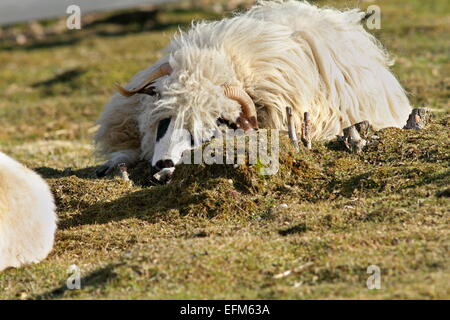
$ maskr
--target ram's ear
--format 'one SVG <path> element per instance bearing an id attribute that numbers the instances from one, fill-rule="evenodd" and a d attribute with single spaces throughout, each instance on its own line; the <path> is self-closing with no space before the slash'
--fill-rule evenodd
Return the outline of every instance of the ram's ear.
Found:
<path id="1" fill-rule="evenodd" d="M 254 103 L 250 96 L 241 88 L 237 86 L 224 85 L 223 88 L 225 96 L 238 102 L 241 106 L 241 112 L 239 116 L 236 121 L 237 126 L 245 131 L 252 129 L 258 129 L 258 125 L 257 118 L 256 108 Z"/>
<path id="2" fill-rule="evenodd" d="M 129 97 L 135 94 L 140 93 L 154 95 L 155 93 L 152 87 L 149 87 L 155 80 L 166 75 L 171 75 L 172 69 L 168 62 L 163 64 L 150 74 L 136 89 L 128 90 L 117 84 L 116 85 L 119 92 L 124 96 Z"/>

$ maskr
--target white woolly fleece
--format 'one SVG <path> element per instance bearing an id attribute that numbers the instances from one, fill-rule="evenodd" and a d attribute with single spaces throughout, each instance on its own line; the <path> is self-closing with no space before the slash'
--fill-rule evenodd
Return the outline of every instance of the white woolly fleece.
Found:
<path id="1" fill-rule="evenodd" d="M 24 264 L 36 263 L 44 259 L 52 249 L 56 227 L 56 219 L 54 200 L 47 183 L 37 174 L 4 154 L 0 152 L 0 271 L 9 267 L 19 267 Z"/>
<path id="2" fill-rule="evenodd" d="M 327 8 L 319 8 L 306 2 L 294 1 L 261 1 L 248 11 L 218 22 L 201 22 L 194 24 L 189 31 L 178 33 L 166 49 L 168 55 L 149 68 L 137 74 L 127 86 L 128 90 L 134 88 L 151 72 L 158 66 L 168 61 L 173 69 L 172 74 L 159 79 L 155 84 L 160 94 L 159 98 L 138 94 L 128 98 L 115 95 L 98 121 L 100 128 L 95 138 L 98 153 L 111 159 L 119 152 L 123 159 L 134 159 L 137 153 L 141 158 L 150 160 L 153 154 L 157 121 L 171 116 L 176 121 L 175 127 L 190 130 L 194 137 L 197 130 L 206 130 L 214 126 L 219 116 L 232 121 L 238 117 L 240 110 L 238 103 L 224 96 L 221 86 L 225 84 L 238 85 L 245 89 L 257 105 L 259 127 L 287 129 L 286 106 L 292 106 L 294 113 L 293 119 L 297 128 L 301 127 L 302 116 L 307 110 L 310 114 L 312 126 L 311 135 L 313 139 L 332 139 L 346 127 L 367 119 L 376 130 L 385 127 L 402 127 L 407 120 L 411 107 L 403 89 L 389 69 L 392 62 L 380 43 L 364 29 L 360 22 L 365 13 L 357 9 L 344 11 Z"/>

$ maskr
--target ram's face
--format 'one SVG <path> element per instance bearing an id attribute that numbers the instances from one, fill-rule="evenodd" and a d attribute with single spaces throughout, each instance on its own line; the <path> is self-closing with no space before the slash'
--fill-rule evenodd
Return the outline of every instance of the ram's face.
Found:
<path id="1" fill-rule="evenodd" d="M 157 93 L 152 85 L 156 79 L 172 74 L 172 68 L 166 62 L 151 74 L 147 78 L 139 87 L 133 90 L 126 90 L 120 87 L 119 89 L 123 95 L 128 96 L 135 94 L 157 94 L 159 98 L 152 113 L 155 120 L 153 126 L 156 132 L 151 163 L 155 178 L 163 182 L 168 181 L 175 170 L 175 166 L 182 161 L 184 152 L 191 149 L 212 138 L 219 122 L 226 122 L 230 127 L 240 128 L 244 131 L 257 128 L 256 110 L 253 101 L 241 87 L 223 84 L 217 85 L 207 79 L 197 79 L 188 76 L 168 77 Z"/>
<path id="2" fill-rule="evenodd" d="M 188 152 L 202 143 L 211 140 L 217 132 L 215 128 L 208 128 L 204 127 L 200 130 L 197 130 L 203 125 L 199 123 L 195 130 L 190 130 L 186 128 L 178 129 L 176 125 L 177 117 L 164 118 L 158 122 L 154 146 L 153 156 L 151 161 L 152 169 L 155 178 L 161 182 L 167 182 L 173 173 L 176 165 L 182 163 L 185 156 L 190 160 L 190 154 L 184 155 L 185 152 Z M 217 125 L 224 123 L 229 124 L 220 118 L 217 121 Z"/>
<path id="3" fill-rule="evenodd" d="M 183 153 L 196 145 L 190 132 L 185 129 L 176 129 L 175 124 L 177 120 L 176 117 L 171 117 L 160 120 L 157 126 L 157 133 L 155 139 L 155 145 L 151 164 L 157 180 L 164 182 L 168 180 L 175 170 L 175 166 L 181 162 Z"/>

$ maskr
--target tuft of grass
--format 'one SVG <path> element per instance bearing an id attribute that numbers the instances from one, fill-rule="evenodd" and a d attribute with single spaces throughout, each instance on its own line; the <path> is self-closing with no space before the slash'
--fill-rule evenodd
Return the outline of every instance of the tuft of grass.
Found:
<path id="1" fill-rule="evenodd" d="M 435 117 L 422 132 L 388 128 L 375 133 L 365 151 L 360 154 L 350 154 L 336 141 L 313 143 L 313 150 L 296 153 L 285 136 L 280 139 L 280 169 L 275 176 L 260 176 L 261 165 L 182 165 L 177 168 L 171 184 L 158 187 L 149 183 L 150 172 L 145 162 L 130 169 L 131 185 L 118 178 L 96 179 L 93 172 L 100 160 L 93 157 L 90 139 L 95 129 L 95 121 L 113 91 L 112 83 L 127 81 L 131 75 L 155 61 L 178 26 L 186 27 L 193 18 L 217 18 L 218 14 L 196 10 L 174 9 L 161 10 L 149 23 L 117 23 L 118 13 L 99 14 L 99 21 L 80 31 L 63 33 L 46 40 L 21 46 L 5 43 L 1 45 L 0 96 L 0 149 L 33 168 L 49 182 L 57 203 L 59 223 L 54 250 L 42 263 L 0 273 L 0 299 L 193 299 L 197 298 L 248 299 L 395 299 L 441 299 L 450 297 L 449 242 L 449 106 L 448 75 L 449 28 L 445 18 L 450 11 L 446 0 L 424 1 L 397 0 L 377 3 L 382 9 L 382 29 L 374 32 L 398 60 L 394 70 L 408 91 L 413 105 L 431 108 Z M 378 265 L 381 270 L 381 290 L 369 290 L 366 286 L 368 265 Z M 67 290 L 68 266 L 75 264 L 81 269 L 81 290 Z M 318 1 L 319 5 L 357 6 L 359 2 Z"/>

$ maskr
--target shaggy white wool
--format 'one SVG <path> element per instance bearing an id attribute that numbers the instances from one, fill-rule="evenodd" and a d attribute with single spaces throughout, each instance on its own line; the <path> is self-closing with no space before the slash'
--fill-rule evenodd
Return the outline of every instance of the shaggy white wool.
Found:
<path id="1" fill-rule="evenodd" d="M 311 116 L 312 127 L 311 134 L 313 139 L 330 139 L 342 133 L 343 128 L 360 121 L 367 120 L 377 129 L 390 126 L 403 127 L 411 108 L 403 89 L 388 67 L 393 63 L 378 41 L 364 29 L 360 22 L 365 13 L 356 9 L 345 11 L 327 8 L 322 9 L 306 2 L 292 1 L 261 1 L 249 11 L 217 22 L 200 22 L 192 25 L 190 31 L 178 33 L 167 48 L 167 56 L 150 68 L 136 75 L 127 88 L 136 88 L 153 69 L 169 60 L 173 73 L 156 81 L 155 86 L 160 94 L 158 98 L 138 94 L 127 99 L 116 94 L 107 106 L 99 122 L 100 128 L 96 138 L 99 153 L 110 158 L 136 160 L 140 157 L 150 161 L 154 151 L 156 126 L 159 120 L 170 117 L 175 121 L 175 129 L 187 129 L 196 137 L 206 130 L 216 127 L 216 121 L 219 116 L 234 122 L 240 113 L 239 103 L 224 96 L 221 86 L 225 84 L 242 86 L 257 104 L 259 126 L 287 130 L 286 106 L 293 106 L 295 127 L 300 128 L 303 113 L 308 111 Z"/>
<path id="2" fill-rule="evenodd" d="M 9 267 L 19 267 L 24 264 L 36 263 L 44 259 L 52 249 L 56 227 L 56 217 L 53 197 L 46 182 L 37 174 L 4 154 L 0 152 L 0 271 Z"/>

